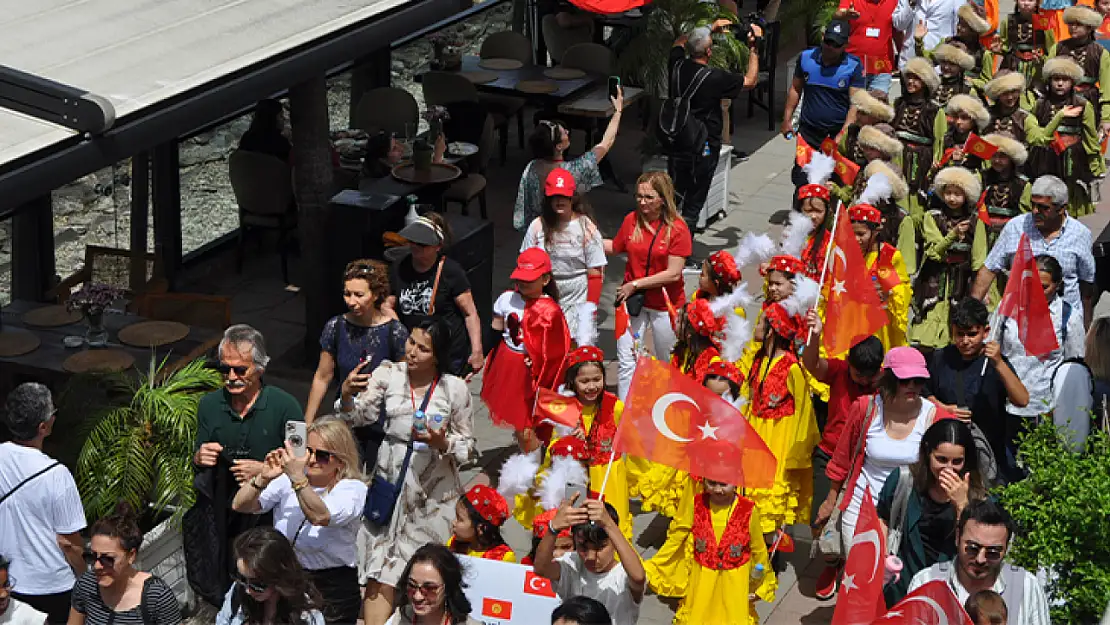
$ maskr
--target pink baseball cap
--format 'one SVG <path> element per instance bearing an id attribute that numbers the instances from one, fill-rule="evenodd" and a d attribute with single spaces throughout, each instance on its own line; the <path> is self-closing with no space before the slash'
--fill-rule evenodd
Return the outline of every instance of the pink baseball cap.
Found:
<path id="1" fill-rule="evenodd" d="M 930 376 L 924 356 L 914 347 L 895 347 L 886 354 L 883 366 L 893 372 L 896 377 L 902 380 L 916 378 L 929 378 Z"/>

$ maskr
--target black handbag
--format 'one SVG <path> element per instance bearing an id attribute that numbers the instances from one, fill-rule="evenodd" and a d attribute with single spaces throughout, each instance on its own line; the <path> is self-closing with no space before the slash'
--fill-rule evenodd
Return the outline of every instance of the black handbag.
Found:
<path id="1" fill-rule="evenodd" d="M 411 457 L 414 450 L 414 445 L 410 435 L 405 456 L 398 476 L 395 482 L 391 482 L 380 475 L 375 475 L 372 479 L 364 501 L 363 516 L 366 521 L 379 528 L 387 526 L 392 518 L 395 507 L 399 498 L 410 463 Z M 426 392 L 418 412 L 424 413 L 438 383 L 438 376 Z M 385 407 L 385 398 L 383 395 L 380 411 L 380 421 L 384 432 L 388 422 Z"/>
<path id="2" fill-rule="evenodd" d="M 645 300 L 645 293 L 641 291 L 637 291 L 623 300 L 626 310 L 630 316 L 638 316 L 642 311 Z M 659 233 L 662 229 L 662 225 L 654 234 L 650 243 L 646 259 L 645 272 L 645 277 L 649 276 L 651 255 Z"/>

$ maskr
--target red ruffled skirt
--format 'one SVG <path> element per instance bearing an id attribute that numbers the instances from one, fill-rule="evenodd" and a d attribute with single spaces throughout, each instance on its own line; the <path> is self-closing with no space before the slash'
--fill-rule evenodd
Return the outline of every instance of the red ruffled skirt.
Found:
<path id="1" fill-rule="evenodd" d="M 503 342 L 489 355 L 483 376 L 483 384 L 480 396 L 486 404 L 494 424 L 501 427 L 510 427 L 518 431 L 532 427 L 532 416 L 534 405 L 534 394 L 532 373 L 525 363 L 525 355 L 508 347 Z"/>

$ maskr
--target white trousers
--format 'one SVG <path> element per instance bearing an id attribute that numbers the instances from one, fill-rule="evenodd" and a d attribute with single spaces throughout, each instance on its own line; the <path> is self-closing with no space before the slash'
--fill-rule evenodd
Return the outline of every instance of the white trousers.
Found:
<path id="1" fill-rule="evenodd" d="M 635 371 L 636 361 L 646 336 L 646 330 L 650 326 L 653 338 L 653 354 L 658 360 L 668 361 L 676 339 L 667 310 L 648 309 L 644 307 L 639 315 L 630 317 L 630 330 L 617 340 L 618 370 L 618 396 L 623 401 L 627 394 Z"/>

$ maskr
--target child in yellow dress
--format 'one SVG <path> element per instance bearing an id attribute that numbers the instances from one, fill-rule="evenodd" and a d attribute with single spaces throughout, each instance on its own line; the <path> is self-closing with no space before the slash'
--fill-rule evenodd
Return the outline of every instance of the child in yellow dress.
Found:
<path id="1" fill-rule="evenodd" d="M 754 600 L 774 601 L 777 581 L 770 563 L 766 546 L 759 538 L 762 526 L 758 508 L 753 501 L 738 494 L 735 485 L 704 479 L 704 493 L 696 497 L 689 515 L 675 521 L 687 527 L 690 534 L 687 556 L 691 561 L 690 582 L 673 621 L 674 625 L 756 625 L 759 621 L 754 604 Z"/>
<path id="2" fill-rule="evenodd" d="M 875 334 L 881 341 L 885 350 L 895 347 L 907 345 L 906 335 L 909 309 L 912 293 L 910 281 L 901 252 L 892 244 L 880 241 L 878 234 L 882 224 L 882 212 L 868 204 L 861 204 L 853 207 L 848 211 L 854 233 L 862 251 L 869 276 L 887 313 L 888 323 Z"/>
<path id="3" fill-rule="evenodd" d="M 452 535 L 448 540 L 447 545 L 453 552 L 477 558 L 512 562 L 516 562 L 515 554 L 503 539 L 500 529 L 509 516 L 508 504 L 503 496 L 490 486 L 480 484 L 471 488 L 456 503 L 456 518 L 452 526 Z"/>

